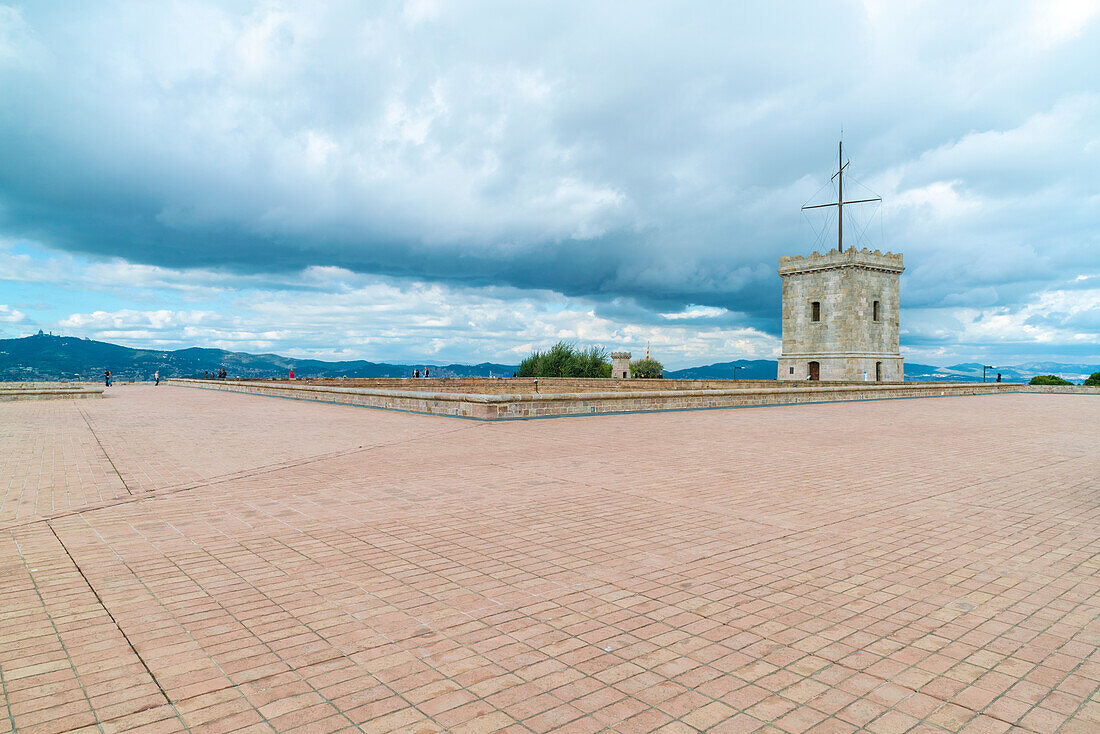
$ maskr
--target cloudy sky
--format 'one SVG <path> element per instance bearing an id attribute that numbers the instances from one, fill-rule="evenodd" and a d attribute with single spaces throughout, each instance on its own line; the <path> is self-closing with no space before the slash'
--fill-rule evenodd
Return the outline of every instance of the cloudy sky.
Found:
<path id="1" fill-rule="evenodd" d="M 669 368 L 779 354 L 780 254 L 803 254 L 832 245 L 833 220 L 800 212 L 802 204 L 828 201 L 841 127 L 856 192 L 883 196 L 884 204 L 853 207 L 845 243 L 904 253 L 902 350 L 918 363 L 1100 360 L 1100 2 L 1090 0 L 748 3 L 388 2 L 33 2 L 0 6 L 0 338 L 46 330 L 138 346 L 197 346 L 376 361 L 510 361 L 561 338 L 639 352 L 648 343 Z"/>

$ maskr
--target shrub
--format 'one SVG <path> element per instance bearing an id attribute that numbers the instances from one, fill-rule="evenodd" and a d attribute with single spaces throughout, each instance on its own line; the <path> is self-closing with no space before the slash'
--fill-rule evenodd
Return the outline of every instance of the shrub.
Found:
<path id="1" fill-rule="evenodd" d="M 1029 385 L 1072 385 L 1073 383 L 1055 375 L 1040 375 L 1033 377 L 1030 381 Z"/>
<path id="2" fill-rule="evenodd" d="M 560 341 L 546 351 L 536 350 L 521 362 L 516 373 L 516 377 L 565 377 L 588 378 L 609 378 L 611 374 L 611 366 L 606 350 L 594 346 L 587 349 L 580 349 L 572 342 Z"/>
<path id="3" fill-rule="evenodd" d="M 658 360 L 648 358 L 646 359 L 641 359 L 631 362 L 631 372 L 633 377 L 638 378 L 663 378 L 663 366 Z"/>
<path id="4" fill-rule="evenodd" d="M 1094 372 L 1085 380 L 1083 384 L 1087 386 L 1100 386 L 1100 372 Z"/>

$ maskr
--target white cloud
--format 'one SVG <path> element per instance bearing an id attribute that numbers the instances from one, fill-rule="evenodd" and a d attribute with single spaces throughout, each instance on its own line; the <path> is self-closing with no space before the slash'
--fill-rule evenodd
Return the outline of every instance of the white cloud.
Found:
<path id="1" fill-rule="evenodd" d="M 662 313 L 661 317 L 668 320 L 703 319 L 719 317 L 729 313 L 727 309 L 712 307 L 691 305 L 679 312 L 671 313 Z"/>
<path id="2" fill-rule="evenodd" d="M 24 313 L 18 310 L 3 304 L 0 304 L 0 323 L 12 323 L 12 324 L 21 322 L 26 318 Z"/>

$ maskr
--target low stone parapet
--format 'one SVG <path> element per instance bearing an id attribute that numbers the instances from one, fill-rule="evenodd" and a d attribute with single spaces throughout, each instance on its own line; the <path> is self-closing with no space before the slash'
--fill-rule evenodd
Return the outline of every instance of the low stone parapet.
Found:
<path id="1" fill-rule="evenodd" d="M 57 383 L 35 382 L 33 383 L 0 383 L 0 402 L 60 399 L 93 399 L 102 397 L 105 387 L 86 383 Z"/>
<path id="2" fill-rule="evenodd" d="M 171 379 L 170 384 L 198 388 L 482 420 L 505 420 L 622 413 L 709 409 L 777 405 L 791 405 L 842 401 L 978 395 L 1019 392 L 1084 392 L 1100 395 L 1098 388 L 1055 388 L 1005 383 L 905 383 L 883 384 L 854 383 L 813 386 L 774 382 L 769 385 L 670 390 L 651 389 L 572 392 L 509 393 L 441 392 L 428 390 L 312 385 L 296 382 L 266 382 Z"/>

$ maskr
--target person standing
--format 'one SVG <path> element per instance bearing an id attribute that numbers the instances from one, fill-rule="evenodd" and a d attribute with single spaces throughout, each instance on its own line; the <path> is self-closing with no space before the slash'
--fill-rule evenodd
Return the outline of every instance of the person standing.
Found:
<path id="1" fill-rule="evenodd" d="M 155 386 L 159 386 L 159 370 L 155 371 L 154 376 Z"/>
<path id="2" fill-rule="evenodd" d="M 290 368 L 289 375 L 289 379 L 293 380 L 294 378 L 295 380 L 294 372 L 293 368 Z"/>
<path id="3" fill-rule="evenodd" d="M 110 387 L 110 372 L 106 367 L 104 370 L 104 375 L 105 387 Z"/>

